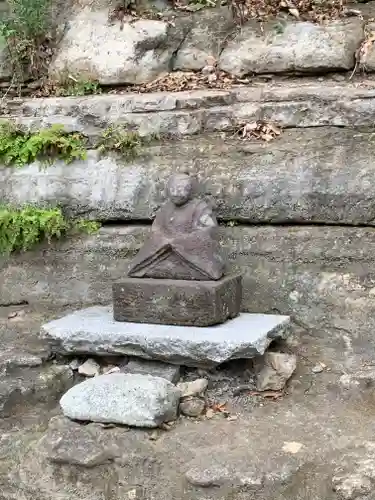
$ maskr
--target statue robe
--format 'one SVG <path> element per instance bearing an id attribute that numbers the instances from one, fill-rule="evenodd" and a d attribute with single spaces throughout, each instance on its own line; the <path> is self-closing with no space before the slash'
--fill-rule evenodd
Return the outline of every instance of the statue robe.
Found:
<path id="1" fill-rule="evenodd" d="M 224 274 L 224 264 L 219 251 L 219 246 L 216 236 L 217 222 L 210 208 L 204 201 L 194 199 L 179 207 L 168 201 L 157 213 L 151 229 L 151 235 L 139 252 L 131 264 L 128 275 L 132 277 L 204 280 L 219 280 Z M 204 220 L 208 218 L 212 225 L 205 225 Z"/>

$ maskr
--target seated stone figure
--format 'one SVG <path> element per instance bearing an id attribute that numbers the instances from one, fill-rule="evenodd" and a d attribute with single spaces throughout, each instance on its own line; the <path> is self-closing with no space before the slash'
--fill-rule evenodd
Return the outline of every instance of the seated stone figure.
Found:
<path id="1" fill-rule="evenodd" d="M 132 262 L 128 273 L 129 277 L 164 278 L 184 280 L 218 280 L 224 275 L 224 264 L 219 251 L 219 245 L 216 234 L 218 225 L 211 209 L 206 202 L 193 197 L 195 184 L 193 178 L 186 174 L 176 174 L 170 178 L 167 187 L 168 201 L 157 213 L 151 229 L 151 235 Z"/>

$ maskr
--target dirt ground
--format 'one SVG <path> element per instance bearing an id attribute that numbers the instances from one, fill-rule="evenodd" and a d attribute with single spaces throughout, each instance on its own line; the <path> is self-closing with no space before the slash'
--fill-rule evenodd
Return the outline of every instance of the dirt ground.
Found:
<path id="1" fill-rule="evenodd" d="M 0 500 L 113 500 L 117 499 L 156 500 L 218 500 L 285 499 L 324 500 L 361 498 L 367 500 L 375 498 L 372 486 L 375 479 L 375 400 L 374 395 L 375 365 L 371 366 L 371 352 L 366 359 L 353 352 L 349 338 L 339 346 L 323 338 L 314 338 L 301 330 L 286 344 L 273 347 L 298 355 L 298 368 L 282 396 L 273 400 L 249 394 L 254 383 L 251 363 L 239 361 L 210 372 L 185 371 L 183 377 L 189 379 L 203 375 L 209 377 L 208 405 L 225 404 L 225 411 L 197 419 L 180 417 L 169 430 L 140 430 L 97 424 L 80 424 L 66 420 L 59 411 L 58 400 L 62 393 L 77 381 L 68 366 L 68 360 L 55 360 L 50 357 L 48 348 L 38 338 L 39 326 L 48 319 L 63 315 L 66 311 L 41 309 L 37 310 L 22 306 L 0 308 L 0 417 L 0 488 Z M 323 371 L 315 369 L 319 362 Z"/>

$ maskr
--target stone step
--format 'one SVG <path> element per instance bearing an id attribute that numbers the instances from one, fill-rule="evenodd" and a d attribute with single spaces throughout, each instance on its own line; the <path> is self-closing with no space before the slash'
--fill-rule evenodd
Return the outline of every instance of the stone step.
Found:
<path id="1" fill-rule="evenodd" d="M 80 310 L 43 325 L 41 329 L 41 336 L 51 343 L 52 352 L 64 355 L 127 355 L 163 361 L 173 364 L 197 367 L 211 367 L 235 359 L 247 359 L 263 354 L 271 342 L 276 339 L 285 338 L 289 335 L 289 318 L 285 316 L 240 313 L 237 317 L 219 325 L 203 327 L 148 324 L 144 323 L 118 322 L 114 320 L 112 307 L 97 306 Z"/>
<path id="2" fill-rule="evenodd" d="M 240 221 L 248 223 L 313 222 L 333 224 L 356 224 L 373 225 L 375 218 L 375 166 L 373 161 L 375 146 L 372 133 L 332 127 L 285 130 L 280 137 L 269 143 L 239 140 L 210 135 L 159 144 L 146 150 L 144 155 L 127 164 L 116 157 L 100 157 L 96 151 L 89 151 L 87 160 L 67 165 L 59 161 L 46 169 L 35 164 L 22 168 L 0 168 L 0 200 L 20 206 L 27 203 L 61 205 L 69 215 L 101 220 L 151 220 L 164 198 L 163 192 L 168 177 L 174 172 L 186 167 L 199 178 L 203 195 L 214 202 L 218 217 L 226 221 Z M 371 100 L 366 100 L 367 105 L 371 106 Z"/>
<path id="3" fill-rule="evenodd" d="M 324 336 L 333 347 L 339 342 L 349 342 L 347 349 L 361 349 L 370 356 L 375 324 L 375 265 L 373 257 L 375 253 L 375 230 L 370 228 L 321 226 L 255 226 L 221 227 L 220 238 L 223 251 L 228 257 L 230 265 L 243 271 L 243 295 L 242 310 L 254 313 L 271 313 L 290 315 L 299 325 L 308 329 L 313 335 Z M 101 229 L 98 234 L 41 246 L 35 251 L 0 259 L 0 301 L 8 303 L 27 300 L 32 304 L 70 305 L 76 307 L 93 304 L 107 304 L 111 302 L 113 281 L 122 279 L 126 275 L 129 259 L 133 258 L 146 237 L 149 227 L 131 226 L 108 226 Z"/>
<path id="4" fill-rule="evenodd" d="M 23 125 L 38 128 L 48 127 L 52 124 L 63 124 L 68 131 L 79 131 L 90 139 L 92 144 L 109 124 L 120 124 L 137 129 L 141 135 L 155 134 L 179 137 L 218 131 L 232 131 L 244 123 L 259 120 L 265 120 L 277 123 L 281 127 L 318 127 L 330 125 L 344 127 L 368 126 L 372 128 L 375 120 L 375 89 L 373 80 L 362 80 L 338 82 L 327 77 L 320 82 L 312 79 L 305 79 L 236 87 L 226 90 L 202 90 L 179 92 L 161 92 L 146 94 L 132 93 L 95 95 L 83 97 L 58 97 L 35 99 L 13 99 L 5 101 L 3 114 Z"/>

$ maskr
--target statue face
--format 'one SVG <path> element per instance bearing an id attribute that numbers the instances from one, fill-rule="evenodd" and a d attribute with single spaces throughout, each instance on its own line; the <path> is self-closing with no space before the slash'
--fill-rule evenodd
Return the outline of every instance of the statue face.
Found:
<path id="1" fill-rule="evenodd" d="M 177 206 L 181 206 L 191 199 L 192 194 L 193 190 L 193 182 L 191 178 L 187 175 L 183 174 L 179 174 L 174 176 L 169 180 L 167 188 L 168 196 L 171 201 Z"/>

